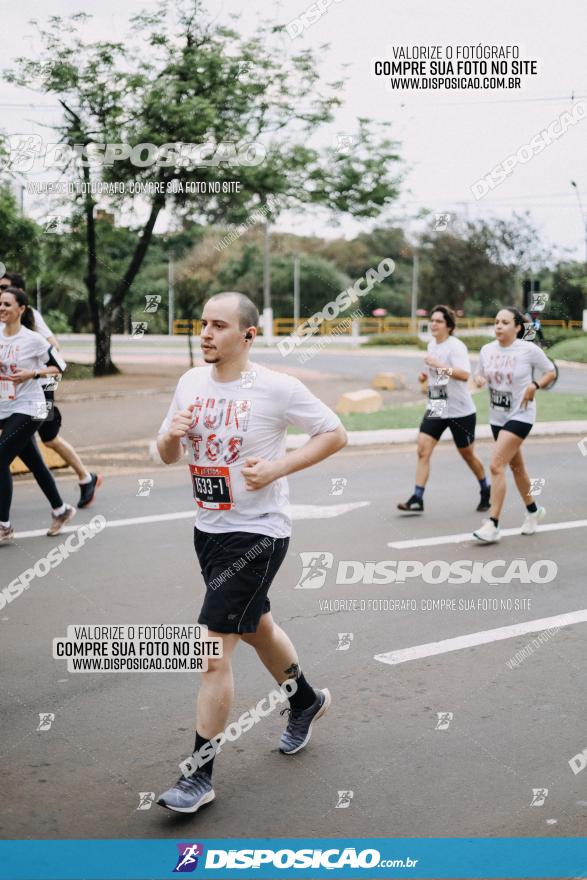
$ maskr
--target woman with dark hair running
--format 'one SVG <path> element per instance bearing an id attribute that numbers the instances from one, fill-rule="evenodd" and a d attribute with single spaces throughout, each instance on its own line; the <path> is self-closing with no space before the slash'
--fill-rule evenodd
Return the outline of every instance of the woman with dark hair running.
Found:
<path id="1" fill-rule="evenodd" d="M 505 469 L 509 465 L 527 512 L 521 531 L 525 536 L 535 534 L 539 522 L 545 515 L 545 508 L 537 506 L 531 493 L 531 485 L 522 455 L 521 446 L 531 430 L 536 417 L 535 393 L 548 386 L 556 376 L 552 363 L 537 345 L 523 339 L 525 328 L 525 317 L 515 306 L 500 309 L 495 319 L 495 332 L 496 340 L 482 347 L 475 379 L 479 388 L 488 383 L 490 410 L 490 426 L 496 442 L 491 462 L 492 486 L 490 516 L 473 535 L 477 540 L 487 543 L 496 543 L 500 537 L 499 520 L 506 493 Z M 533 380 L 533 369 L 541 376 L 539 381 Z"/>
<path id="2" fill-rule="evenodd" d="M 52 416 L 39 423 L 38 434 L 44 445 L 52 449 L 77 473 L 80 490 L 80 499 L 77 506 L 81 508 L 87 507 L 93 502 L 96 491 L 102 484 L 102 476 L 88 471 L 74 447 L 61 434 L 62 417 L 60 409 L 55 403 L 54 386 L 50 378 L 40 381 L 46 400 Z M 59 350 L 59 345 L 57 340 L 43 318 L 39 311 L 31 307 L 35 326 L 31 328 L 49 342 L 55 355 Z M 0 280 L 0 292 L 9 287 L 16 287 L 26 293 L 25 281 L 21 273 L 7 272 Z"/>
<path id="3" fill-rule="evenodd" d="M 455 312 L 447 306 L 439 305 L 430 310 L 429 328 L 432 336 L 425 361 L 429 371 L 420 373 L 419 381 L 427 384 L 429 404 L 418 433 L 416 477 L 414 492 L 408 501 L 397 504 L 399 510 L 411 513 L 424 513 L 423 497 L 430 470 L 430 460 L 432 453 L 444 431 L 449 428 L 458 451 L 479 482 L 481 497 L 476 511 L 485 511 L 489 509 L 490 487 L 486 482 L 484 466 L 475 452 L 476 407 L 467 386 L 471 368 L 467 349 L 464 343 L 453 335 L 456 324 Z"/>
<path id="4" fill-rule="evenodd" d="M 34 439 L 39 423 L 46 415 L 46 403 L 39 379 L 60 372 L 55 366 L 46 366 L 50 361 L 50 346 L 34 329 L 34 319 L 25 293 L 17 288 L 6 288 L 0 295 L 0 436 L 0 544 L 9 544 L 15 535 L 10 522 L 10 509 L 12 498 L 11 462 L 18 456 L 33 474 L 52 507 L 52 522 L 47 535 L 57 535 L 65 523 L 73 517 L 76 511 L 72 506 L 64 504 L 51 473 L 45 464 Z"/>

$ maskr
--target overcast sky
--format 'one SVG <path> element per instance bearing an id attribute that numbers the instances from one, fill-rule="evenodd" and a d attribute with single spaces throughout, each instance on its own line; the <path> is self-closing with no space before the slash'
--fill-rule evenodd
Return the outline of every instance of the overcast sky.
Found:
<path id="1" fill-rule="evenodd" d="M 547 242 L 570 250 L 573 257 L 584 258 L 585 238 L 576 192 L 569 181 L 576 180 L 587 211 L 587 116 L 529 162 L 519 164 L 502 184 L 477 202 L 471 191 L 472 184 L 566 111 L 582 101 L 587 111 L 587 66 L 585 60 L 587 9 L 583 0 L 536 4 L 535 0 L 442 0 L 338 0 L 295 40 L 286 39 L 289 52 L 329 42 L 332 46 L 321 62 L 326 79 L 335 79 L 344 69 L 349 79 L 335 123 L 321 134 L 321 143 L 330 144 L 338 133 L 353 133 L 358 115 L 389 121 L 408 170 L 401 201 L 393 216 L 410 218 L 422 207 L 437 212 L 467 212 L 470 218 L 494 216 L 511 217 L 512 212 L 528 209 Z M 481 44 L 519 44 L 522 56 L 539 61 L 539 75 L 527 79 L 522 91 L 477 92 L 465 91 L 392 92 L 372 72 L 374 59 L 392 58 L 391 45 Z M 127 18 L 152 4 L 130 0 L 104 0 L 82 3 L 77 0 L 53 0 L 46 12 L 65 15 L 82 10 L 94 16 L 89 34 L 96 37 L 121 37 L 125 32 Z M 54 101 L 2 83 L 0 87 L 3 132 L 41 132 L 37 124 L 55 119 Z M 274 18 L 285 24 L 309 7 L 307 0 L 247 0 L 209 0 L 208 9 L 222 22 L 233 12 L 242 13 L 240 29 L 248 34 L 261 16 Z M 42 19 L 37 2 L 23 1 L 3 8 L 4 31 L 11 39 L 4 41 L 3 66 L 9 67 L 13 56 L 33 52 L 31 17 Z M 351 235 L 370 224 L 347 220 L 334 230 L 321 215 L 282 218 L 280 228 L 306 233 Z M 36 211 L 32 197 L 27 197 L 26 208 Z M 46 109 L 25 107 L 30 103 L 47 105 Z"/>

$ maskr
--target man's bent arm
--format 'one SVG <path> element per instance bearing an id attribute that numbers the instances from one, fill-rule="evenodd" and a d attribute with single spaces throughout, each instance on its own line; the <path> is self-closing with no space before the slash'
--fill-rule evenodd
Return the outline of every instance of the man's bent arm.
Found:
<path id="1" fill-rule="evenodd" d="M 290 452 L 283 458 L 274 463 L 279 470 L 278 477 L 284 477 L 318 463 L 343 448 L 348 443 L 348 438 L 344 428 L 341 424 L 336 430 L 318 434 L 312 437 L 300 448 Z"/>
<path id="2" fill-rule="evenodd" d="M 182 445 L 179 437 L 172 436 L 169 432 L 157 436 L 157 447 L 161 458 L 165 464 L 172 464 L 178 462 L 183 456 L 185 451 Z"/>

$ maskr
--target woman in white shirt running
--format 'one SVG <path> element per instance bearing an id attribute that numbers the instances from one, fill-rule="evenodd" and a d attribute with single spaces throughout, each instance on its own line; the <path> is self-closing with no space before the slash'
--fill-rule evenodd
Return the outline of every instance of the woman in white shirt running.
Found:
<path id="1" fill-rule="evenodd" d="M 417 444 L 417 462 L 414 492 L 408 500 L 397 505 L 399 510 L 412 514 L 424 513 L 423 497 L 430 470 L 430 458 L 442 434 L 448 427 L 460 455 L 478 480 L 481 493 L 477 511 L 489 510 L 490 488 L 486 480 L 484 467 L 475 452 L 476 407 L 467 386 L 471 368 L 468 351 L 464 343 L 452 334 L 457 324 L 454 311 L 445 305 L 438 305 L 431 310 L 429 324 L 432 339 L 428 345 L 428 351 L 425 361 L 428 371 L 420 373 L 419 379 L 422 384 L 426 383 L 429 402 L 425 416 L 420 425 Z"/>
<path id="2" fill-rule="evenodd" d="M 537 506 L 531 493 L 531 485 L 522 455 L 522 444 L 530 432 L 536 418 L 536 404 L 534 400 L 537 391 L 548 386 L 556 376 L 553 364 L 536 344 L 523 339 L 525 327 L 523 314 L 514 306 L 500 309 L 495 319 L 495 332 L 496 340 L 482 347 L 475 379 L 479 388 L 488 385 L 490 404 L 490 425 L 496 443 L 491 462 L 492 486 L 490 516 L 473 535 L 477 540 L 487 543 L 496 543 L 500 537 L 499 518 L 503 507 L 506 491 L 506 467 L 510 467 L 527 512 L 521 531 L 525 535 L 535 534 L 538 523 L 545 515 L 545 508 Z M 533 378 L 534 369 L 540 376 L 539 381 Z"/>
<path id="3" fill-rule="evenodd" d="M 33 331 L 34 321 L 26 294 L 16 288 L 8 288 L 0 293 L 0 534 L 0 544 L 10 544 L 15 535 L 10 522 L 10 510 L 12 495 L 11 463 L 18 456 L 31 471 L 52 507 L 52 522 L 47 534 L 51 536 L 58 534 L 62 527 L 76 513 L 75 508 L 64 504 L 52 475 L 45 463 L 34 440 L 34 435 L 46 414 L 46 403 L 39 379 L 60 372 L 55 366 L 46 366 L 50 359 L 50 346 L 39 334 Z"/>

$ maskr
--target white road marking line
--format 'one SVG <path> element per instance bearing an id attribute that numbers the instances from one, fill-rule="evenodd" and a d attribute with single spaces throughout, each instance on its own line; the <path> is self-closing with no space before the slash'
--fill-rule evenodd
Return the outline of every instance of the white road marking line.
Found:
<path id="1" fill-rule="evenodd" d="M 480 545 L 483 543 L 473 537 L 473 528 L 470 532 L 457 534 L 393 542 L 388 542 L 387 546 L 397 549 L 410 549 L 418 547 L 433 546 L 469 541 Z M 579 528 L 587 526 L 587 519 L 547 524 L 536 527 L 538 532 L 543 532 L 572 529 Z M 501 529 L 501 536 L 520 535 L 520 528 Z"/>
<path id="2" fill-rule="evenodd" d="M 290 512 L 292 519 L 297 520 L 332 518 L 370 505 L 371 501 L 361 501 L 359 502 L 350 502 L 345 504 L 325 505 L 290 505 Z"/>
<path id="3" fill-rule="evenodd" d="M 460 650 L 467 648 L 512 638 L 530 633 L 539 632 L 556 627 L 568 626 L 576 623 L 587 622 L 587 609 L 583 609 L 550 617 L 474 633 L 412 647 L 375 655 L 374 659 L 387 664 L 393 665 L 417 659 Z"/>
<path id="4" fill-rule="evenodd" d="M 370 505 L 371 501 L 362 501 L 343 504 L 325 505 L 290 505 L 290 514 L 293 520 L 301 520 L 333 518 L 363 507 Z M 106 520 L 106 528 L 113 528 L 140 525 L 191 518 L 195 519 L 196 512 L 195 508 L 187 511 L 114 520 Z M 15 532 L 15 540 L 42 536 L 46 536 L 46 529 L 37 529 L 28 531 Z M 75 525 L 65 526 L 61 531 L 60 535 L 76 531 L 83 523 Z"/>

